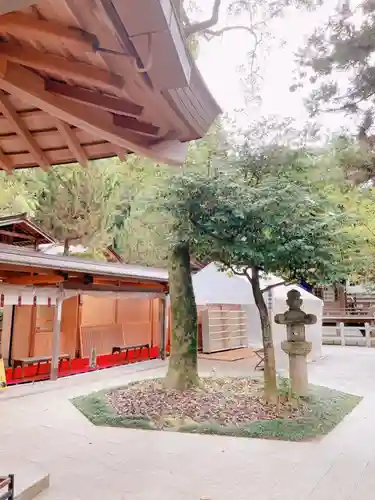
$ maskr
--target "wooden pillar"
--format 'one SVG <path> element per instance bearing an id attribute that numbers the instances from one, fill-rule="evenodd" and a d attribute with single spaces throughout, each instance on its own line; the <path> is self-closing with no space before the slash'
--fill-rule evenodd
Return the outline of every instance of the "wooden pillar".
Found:
<path id="1" fill-rule="evenodd" d="M 50 380 L 57 380 L 58 375 L 60 348 L 61 320 L 63 299 L 60 294 L 57 298 L 56 302 L 54 318 L 54 323 L 52 345 L 52 356 L 51 367 Z"/>
<path id="2" fill-rule="evenodd" d="M 32 305 L 30 321 L 29 343 L 29 357 L 33 357 L 35 352 L 35 346 L 36 328 L 37 310 L 36 297 L 34 297 L 33 305 Z"/>
<path id="3" fill-rule="evenodd" d="M 149 311 L 150 333 L 150 343 L 151 347 L 154 347 L 155 327 L 155 314 L 157 314 L 157 319 L 159 320 L 160 314 L 160 302 L 156 299 L 149 299 Z M 155 305 L 156 301 L 158 305 L 158 308 L 155 312 Z M 156 321 L 159 329 L 159 327 L 160 321 Z"/>
<path id="4" fill-rule="evenodd" d="M 82 295 L 78 295 L 77 308 L 77 314 L 76 318 L 77 322 L 76 327 L 76 343 L 75 356 L 78 358 L 82 357 L 81 334 L 82 310 L 83 302 L 83 297 Z"/>
<path id="5" fill-rule="evenodd" d="M 114 317 L 115 321 L 114 320 L 115 324 L 118 324 L 119 316 L 119 299 L 117 296 L 115 299 L 115 319 Z"/>
<path id="6" fill-rule="evenodd" d="M 14 318 L 13 309 L 16 306 L 9 305 L 5 305 L 3 309 L 3 320 L 1 336 L 0 343 L 0 357 L 2 356 L 6 367 L 10 366 L 8 361 L 10 349 L 12 327 L 12 323 Z"/>
<path id="7" fill-rule="evenodd" d="M 166 310 L 166 297 L 162 297 L 160 300 L 160 354 L 160 358 L 164 360 L 166 356 L 167 333 Z"/>

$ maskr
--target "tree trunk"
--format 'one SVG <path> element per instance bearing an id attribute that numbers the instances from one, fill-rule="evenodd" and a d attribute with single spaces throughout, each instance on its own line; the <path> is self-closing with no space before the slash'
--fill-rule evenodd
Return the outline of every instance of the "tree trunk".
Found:
<path id="1" fill-rule="evenodd" d="M 197 326 L 197 312 L 191 276 L 189 248 L 187 244 L 178 244 L 172 251 L 169 260 L 169 283 L 171 310 L 171 354 L 169 360 L 169 364 L 168 371 L 165 382 L 166 387 L 182 390 L 197 385 L 199 382 L 197 366 L 197 339 L 198 335 Z"/>
<path id="2" fill-rule="evenodd" d="M 68 256 L 69 254 L 69 239 L 65 239 L 64 242 L 64 247 L 63 256 Z"/>
<path id="3" fill-rule="evenodd" d="M 260 287 L 259 274 L 258 268 L 254 267 L 251 270 L 252 276 L 250 280 L 254 297 L 255 303 L 258 309 L 260 317 L 262 332 L 262 336 L 264 351 L 264 395 L 266 400 L 277 404 L 278 395 L 275 360 L 275 355 L 272 336 L 272 329 L 266 303 L 264 299 L 263 294 Z"/>

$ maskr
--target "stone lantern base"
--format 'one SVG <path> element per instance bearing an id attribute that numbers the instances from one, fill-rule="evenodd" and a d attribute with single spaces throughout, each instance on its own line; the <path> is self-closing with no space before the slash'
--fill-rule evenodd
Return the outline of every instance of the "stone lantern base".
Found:
<path id="1" fill-rule="evenodd" d="M 308 394 L 307 356 L 310 352 L 312 348 L 312 343 L 307 341 L 283 341 L 280 346 L 284 352 L 289 355 L 289 374 L 291 382 L 291 391 L 298 396 L 307 396 Z"/>

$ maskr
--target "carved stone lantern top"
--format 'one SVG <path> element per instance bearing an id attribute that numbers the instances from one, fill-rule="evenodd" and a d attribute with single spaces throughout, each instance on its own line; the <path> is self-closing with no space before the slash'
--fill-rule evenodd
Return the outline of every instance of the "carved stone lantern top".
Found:
<path id="1" fill-rule="evenodd" d="M 296 289 L 292 289 L 287 294 L 287 298 L 286 302 L 289 308 L 286 312 L 275 315 L 274 319 L 277 324 L 284 324 L 287 328 L 287 340 L 293 342 L 298 342 L 305 341 L 305 326 L 317 323 L 317 317 L 312 314 L 307 314 L 300 309 L 303 303 L 300 292 Z"/>

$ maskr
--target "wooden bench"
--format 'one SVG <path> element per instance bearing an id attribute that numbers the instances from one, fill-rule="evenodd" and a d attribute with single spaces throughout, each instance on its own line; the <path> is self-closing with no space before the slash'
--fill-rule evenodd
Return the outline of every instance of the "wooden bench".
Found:
<path id="1" fill-rule="evenodd" d="M 133 350 L 135 354 L 137 349 L 140 349 L 140 356 L 142 353 L 142 349 L 147 349 L 148 353 L 148 357 L 150 357 L 150 345 L 148 344 L 134 344 L 136 345 L 122 346 L 116 346 L 112 347 L 112 354 L 116 353 L 120 354 L 125 351 L 125 362 L 128 358 L 128 355 L 129 351 Z"/>
<path id="2" fill-rule="evenodd" d="M 254 352 L 257 356 L 259 359 L 254 369 L 256 370 L 257 368 L 262 369 L 264 369 L 264 348 L 259 348 L 255 350 L 254 351 Z"/>
<path id="3" fill-rule="evenodd" d="M 37 370 L 36 375 L 38 375 L 40 370 L 40 365 L 43 363 L 50 363 L 52 360 L 52 356 L 38 356 L 34 357 L 29 357 L 13 359 L 13 364 L 12 375 L 13 381 L 15 377 L 15 371 L 17 367 L 21 367 L 21 378 L 24 378 L 24 366 L 31 366 L 37 364 Z M 59 355 L 59 369 L 63 361 L 68 361 L 70 370 L 70 366 L 71 356 L 67 354 Z"/>

